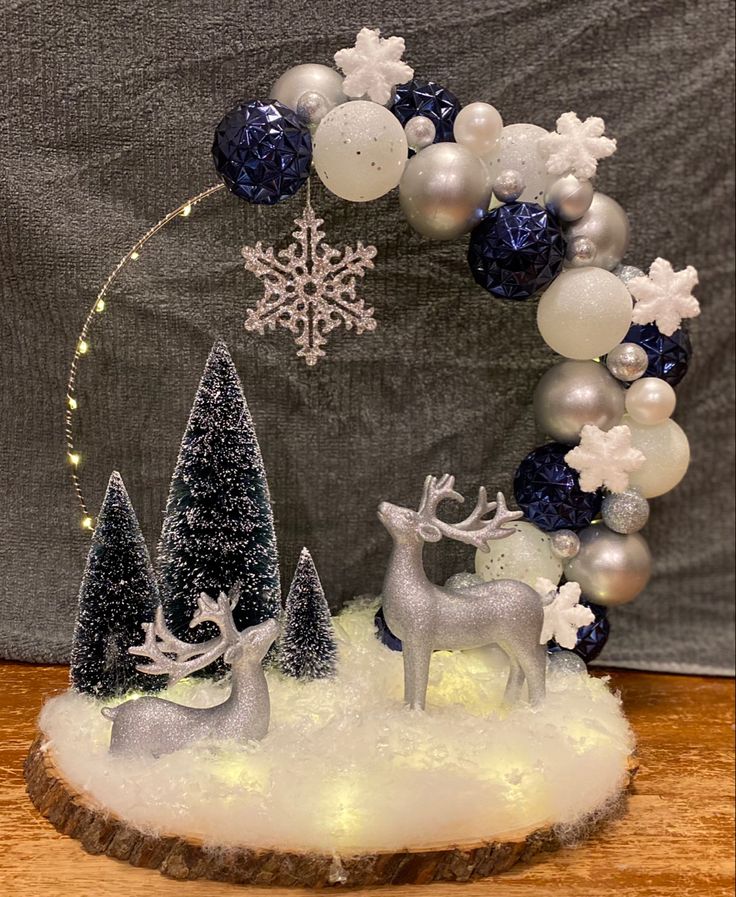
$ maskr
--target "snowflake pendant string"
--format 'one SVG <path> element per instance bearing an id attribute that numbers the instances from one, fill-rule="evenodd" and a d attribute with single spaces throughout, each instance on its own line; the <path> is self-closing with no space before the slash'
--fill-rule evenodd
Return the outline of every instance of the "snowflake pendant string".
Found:
<path id="1" fill-rule="evenodd" d="M 362 299 L 356 296 L 356 277 L 363 277 L 366 269 L 374 268 L 375 247 L 358 242 L 356 248 L 348 247 L 338 250 L 323 241 L 325 233 L 319 229 L 324 221 L 315 215 L 308 195 L 302 215 L 294 220 L 297 229 L 293 233 L 296 242 L 276 252 L 273 247 L 264 247 L 260 241 L 241 250 L 247 270 L 263 281 L 264 293 L 254 309 L 249 309 L 245 323 L 246 330 L 263 335 L 267 329 L 274 329 L 279 326 L 291 331 L 299 348 L 297 355 L 313 367 L 325 354 L 326 334 L 343 324 L 347 330 L 355 329 L 358 334 L 377 329 L 372 307 L 366 307 Z"/>

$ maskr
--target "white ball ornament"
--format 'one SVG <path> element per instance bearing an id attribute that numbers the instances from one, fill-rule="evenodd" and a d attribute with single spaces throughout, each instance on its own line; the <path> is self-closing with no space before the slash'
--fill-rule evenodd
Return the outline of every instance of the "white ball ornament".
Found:
<path id="1" fill-rule="evenodd" d="M 346 102 L 347 98 L 342 90 L 343 78 L 337 71 L 327 66 L 319 64 L 301 64 L 288 69 L 274 84 L 271 89 L 270 97 L 279 101 L 290 108 L 296 110 L 300 99 L 305 93 L 316 93 L 323 97 L 327 108 L 331 109 L 340 104 Z"/>
<path id="2" fill-rule="evenodd" d="M 625 401 L 626 411 L 637 423 L 647 425 L 656 425 L 668 419 L 674 411 L 676 403 L 676 395 L 672 386 L 664 380 L 654 377 L 647 377 L 634 382 L 626 392 Z"/>
<path id="3" fill-rule="evenodd" d="M 627 287 L 614 275 L 600 268 L 583 268 L 565 271 L 557 277 L 542 295 L 537 309 L 537 323 L 541 334 L 546 343 L 559 354 L 571 359 L 590 360 L 603 355 L 620 343 L 628 331 L 631 323 L 632 299 Z"/>
<path id="4" fill-rule="evenodd" d="M 503 129 L 503 120 L 497 109 L 491 105 L 483 102 L 473 102 L 463 107 L 458 114 L 453 125 L 453 135 L 457 143 L 464 146 L 476 155 L 485 160 L 490 160 L 496 148 Z"/>
<path id="5" fill-rule="evenodd" d="M 491 540 L 488 544 L 489 552 L 477 551 L 475 563 L 476 573 L 486 581 L 509 579 L 521 581 L 533 587 L 537 579 L 541 577 L 556 583 L 560 580 L 563 568 L 563 561 L 553 552 L 551 534 L 545 533 L 528 521 L 518 520 L 507 525 L 506 529 L 515 530 L 515 534 L 505 539 Z"/>
<path id="6" fill-rule="evenodd" d="M 408 162 L 399 186 L 399 197 L 402 210 L 411 227 L 424 236 L 434 239 L 454 239 L 471 230 L 480 220 L 487 210 L 490 202 L 492 185 L 487 165 L 477 156 L 461 145 L 449 141 L 433 144 L 415 155 Z"/>
<path id="7" fill-rule="evenodd" d="M 630 486 L 638 489 L 645 498 L 652 498 L 669 492 L 683 479 L 689 465 L 690 451 L 687 436 L 677 423 L 670 419 L 654 425 L 640 424 L 627 413 L 621 421 L 630 428 L 632 446 L 645 454 L 645 462 L 639 469 L 630 473 L 629 480 Z"/>
<path id="8" fill-rule="evenodd" d="M 542 203 L 544 195 L 548 187 L 556 178 L 547 172 L 545 159 L 538 145 L 540 138 L 547 135 L 545 129 L 533 124 L 521 123 L 504 126 L 496 148 L 489 161 L 493 181 L 502 172 L 510 170 L 518 171 L 525 185 L 524 190 L 519 197 L 520 201 Z"/>
<path id="9" fill-rule="evenodd" d="M 408 144 L 402 125 L 388 109 L 373 102 L 356 100 L 338 106 L 330 111 L 319 124 L 313 139 L 313 162 L 318 175 L 327 189 L 341 198 L 356 202 L 365 202 L 379 198 L 398 185 L 407 162 Z"/>

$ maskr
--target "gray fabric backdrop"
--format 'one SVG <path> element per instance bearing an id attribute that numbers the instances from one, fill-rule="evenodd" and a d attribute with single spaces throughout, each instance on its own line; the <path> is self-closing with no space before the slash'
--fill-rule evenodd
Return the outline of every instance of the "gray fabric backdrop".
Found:
<path id="1" fill-rule="evenodd" d="M 498 105 L 507 122 L 532 121 L 549 128 L 563 110 L 602 115 L 620 142 L 617 156 L 603 165 L 599 187 L 622 201 L 633 222 L 630 262 L 645 266 L 656 254 L 700 268 L 703 315 L 691 328 L 696 355 L 679 392 L 677 417 L 690 435 L 694 464 L 680 489 L 656 501 L 647 534 L 656 559 L 653 583 L 636 602 L 612 613 L 614 633 L 604 658 L 610 664 L 676 671 L 730 672 L 733 667 L 733 312 L 732 19 L 731 0 L 703 2 L 575 0 L 571 2 L 318 2 L 291 0 L 281 3 L 24 0 L 3 3 L 4 52 L 0 58 L 0 227 L 3 370 L 1 450 L 0 656 L 61 662 L 67 654 L 86 545 L 65 466 L 62 417 L 66 374 L 76 335 L 97 288 L 124 250 L 166 211 L 214 180 L 209 153 L 213 124 L 239 99 L 262 94 L 290 64 L 327 61 L 366 23 L 405 36 L 414 69 L 453 88 L 462 100 L 487 99 Z M 480 482 L 508 489 L 515 465 L 537 442 L 531 411 L 532 387 L 552 361 L 534 326 L 535 303 L 505 303 L 489 298 L 470 281 L 462 243 L 429 245 L 403 225 L 394 194 L 366 207 L 340 204 L 316 186 L 314 200 L 334 244 L 363 238 L 379 247 L 378 265 L 361 286 L 381 325 L 372 335 L 334 334 L 329 360 L 306 370 L 284 330 L 261 340 L 243 331 L 244 310 L 259 296 L 259 284 L 241 269 L 238 248 L 253 239 L 284 243 L 301 199 L 259 211 L 223 195 L 168 230 L 121 281 L 96 329 L 80 376 L 79 445 L 85 457 L 81 481 L 95 510 L 112 467 L 122 470 L 150 545 L 155 546 L 171 470 L 202 365 L 214 336 L 225 337 L 238 364 L 259 433 L 272 488 L 285 577 L 291 572 L 302 543 L 312 548 L 333 605 L 379 586 L 389 544 L 373 513 L 379 497 L 416 503 L 424 472 L 452 470 L 468 492 Z M 433 572 L 442 577 L 470 562 L 470 551 L 446 546 L 431 552 Z"/>

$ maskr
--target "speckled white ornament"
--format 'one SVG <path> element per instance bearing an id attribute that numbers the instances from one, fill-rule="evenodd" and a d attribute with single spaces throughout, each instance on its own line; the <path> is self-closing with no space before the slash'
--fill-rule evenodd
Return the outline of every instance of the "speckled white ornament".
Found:
<path id="1" fill-rule="evenodd" d="M 296 110 L 300 98 L 307 92 L 317 93 L 324 97 L 328 110 L 345 102 L 347 98 L 342 89 L 343 77 L 335 70 L 327 66 L 319 64 L 301 64 L 293 67 L 284 72 L 273 85 L 270 92 L 270 97 L 281 102 L 290 108 Z"/>
<path id="2" fill-rule="evenodd" d="M 521 520 L 507 524 L 507 529 L 517 531 L 513 535 L 504 540 L 488 542 L 489 552 L 477 551 L 475 563 L 477 573 L 486 581 L 505 579 L 518 580 L 534 587 L 538 578 L 545 578 L 557 583 L 562 575 L 563 562 L 553 553 L 550 534 L 543 532 L 530 522 Z"/>
<path id="3" fill-rule="evenodd" d="M 317 173 L 327 189 L 343 199 L 358 202 L 370 201 L 384 195 L 398 185 L 406 165 L 408 150 L 407 140 L 401 123 L 389 110 L 375 103 L 359 100 L 340 105 L 327 114 L 318 127 L 313 138 L 313 161 Z"/>
<path id="4" fill-rule="evenodd" d="M 520 201 L 542 203 L 544 195 L 548 187 L 556 178 L 547 172 L 545 160 L 538 145 L 539 138 L 547 135 L 545 129 L 533 124 L 521 123 L 504 126 L 496 150 L 489 159 L 492 181 L 503 171 L 514 170 L 519 172 L 526 186 L 520 197 Z"/>
<path id="5" fill-rule="evenodd" d="M 659 424 L 671 417 L 676 405 L 676 394 L 672 386 L 664 380 L 654 377 L 648 377 L 635 381 L 626 392 L 625 399 L 626 412 L 639 424 L 652 425 Z"/>
<path id="6" fill-rule="evenodd" d="M 473 102 L 463 107 L 458 113 L 453 126 L 453 135 L 456 142 L 464 146 L 476 155 L 487 161 L 491 159 L 495 151 L 503 129 L 503 120 L 497 109 L 492 105 L 482 102 Z"/>
<path id="7" fill-rule="evenodd" d="M 644 497 L 651 498 L 667 493 L 681 481 L 687 471 L 690 458 L 690 450 L 687 436 L 677 423 L 670 419 L 656 425 L 640 424 L 627 414 L 623 418 L 622 422 L 628 426 L 632 435 L 632 445 L 643 453 L 646 459 L 642 467 L 631 473 L 629 481 L 631 487 L 637 487 Z"/>
<path id="8" fill-rule="evenodd" d="M 583 268 L 565 271 L 556 278 L 543 294 L 538 304 L 537 321 L 541 336 L 552 349 L 565 357 L 582 360 L 593 359 L 605 354 L 621 342 L 628 331 L 631 321 L 632 299 L 626 286 L 614 275 L 600 268 Z"/>

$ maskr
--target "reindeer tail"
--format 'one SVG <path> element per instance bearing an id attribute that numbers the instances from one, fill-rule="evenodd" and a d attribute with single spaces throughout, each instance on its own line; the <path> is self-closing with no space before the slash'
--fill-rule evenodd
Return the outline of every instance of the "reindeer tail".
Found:
<path id="1" fill-rule="evenodd" d="M 100 712 L 104 718 L 111 720 L 115 720 L 119 710 L 119 707 L 103 707 Z"/>

